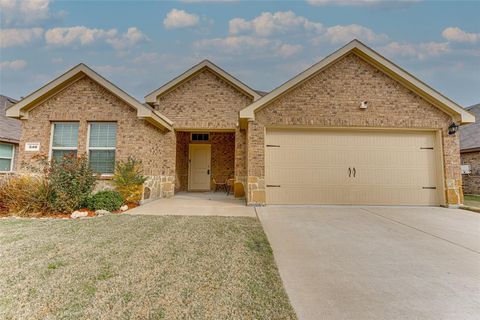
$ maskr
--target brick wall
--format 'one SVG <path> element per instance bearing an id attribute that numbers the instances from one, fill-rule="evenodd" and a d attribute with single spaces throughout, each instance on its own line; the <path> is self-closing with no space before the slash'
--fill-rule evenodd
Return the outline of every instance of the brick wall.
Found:
<path id="1" fill-rule="evenodd" d="M 238 112 L 247 106 L 253 101 L 252 98 L 246 95 L 207 69 L 203 70 L 178 86 L 173 90 L 162 95 L 158 101 L 159 105 L 155 107 L 173 122 L 176 129 L 183 128 L 194 129 L 192 128 L 205 129 L 236 129 L 238 121 Z"/>
<path id="2" fill-rule="evenodd" d="M 86 76 L 79 80 L 34 108 L 29 112 L 29 119 L 22 121 L 22 134 L 20 143 L 19 164 L 31 164 L 35 161 L 34 156 L 38 154 L 48 155 L 49 151 L 51 128 L 51 121 L 79 121 L 78 150 L 79 154 L 85 153 L 87 148 L 87 130 L 89 121 L 117 121 L 116 160 L 125 160 L 129 155 L 142 160 L 145 175 L 149 176 L 152 181 L 162 180 L 165 182 L 147 182 L 148 188 L 155 188 L 155 190 L 149 190 L 153 195 L 162 194 L 166 196 L 173 195 L 173 179 L 175 171 L 175 136 L 173 132 L 162 130 L 137 117 L 135 109 L 128 105 L 91 79 Z M 40 142 L 40 153 L 24 151 L 25 142 Z"/>
<path id="3" fill-rule="evenodd" d="M 461 153 L 461 164 L 469 164 L 471 167 L 471 174 L 464 175 L 462 176 L 463 180 L 463 188 L 465 194 L 473 194 L 480 195 L 480 151 L 470 152 Z"/>
<path id="4" fill-rule="evenodd" d="M 276 125 L 292 125 L 322 127 L 373 127 L 396 128 L 418 128 L 441 129 L 442 133 L 447 191 L 447 200 L 449 204 L 457 204 L 462 202 L 459 148 L 459 135 L 448 136 L 447 129 L 452 121 L 451 117 L 368 63 L 352 53 L 305 81 L 257 112 L 255 121 L 248 123 L 247 145 L 249 191 L 247 195 L 249 204 L 261 204 L 265 203 L 264 176 L 264 137 L 265 127 Z M 368 109 L 360 110 L 359 105 L 362 100 L 368 100 Z"/>

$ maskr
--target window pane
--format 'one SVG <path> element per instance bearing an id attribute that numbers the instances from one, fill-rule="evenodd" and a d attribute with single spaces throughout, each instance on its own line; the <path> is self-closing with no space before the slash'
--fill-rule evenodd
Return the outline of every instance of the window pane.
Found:
<path id="1" fill-rule="evenodd" d="M 76 148 L 78 139 L 78 131 L 79 123 L 55 123 L 54 126 L 53 142 L 52 145 L 54 147 L 72 147 Z"/>
<path id="2" fill-rule="evenodd" d="M 0 159 L 0 171 L 10 171 L 11 167 L 11 160 L 5 159 Z"/>
<path id="3" fill-rule="evenodd" d="M 91 123 L 90 128 L 90 136 L 89 143 L 90 147 L 115 147 L 116 143 L 116 123 Z"/>
<path id="4" fill-rule="evenodd" d="M 59 161 L 61 161 L 64 156 L 67 155 L 72 155 L 77 156 L 77 151 L 75 150 L 53 150 L 52 153 L 52 160 Z"/>
<path id="5" fill-rule="evenodd" d="M 0 144 L 0 157 L 5 158 L 12 158 L 13 154 L 13 145 L 7 144 Z"/>
<path id="6" fill-rule="evenodd" d="M 114 173 L 115 161 L 115 150 L 91 150 L 90 153 L 89 160 L 90 166 L 92 170 L 98 173 Z"/>

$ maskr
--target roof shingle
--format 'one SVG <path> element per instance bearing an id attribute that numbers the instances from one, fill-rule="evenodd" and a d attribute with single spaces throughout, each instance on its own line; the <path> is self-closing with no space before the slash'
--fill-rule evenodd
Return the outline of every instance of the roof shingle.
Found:
<path id="1" fill-rule="evenodd" d="M 480 104 L 477 104 L 467 108 L 468 111 L 474 114 L 476 118 L 476 122 L 471 124 L 465 125 L 460 128 L 460 148 L 462 152 L 467 150 L 480 148 Z"/>
<path id="2" fill-rule="evenodd" d="M 11 118 L 7 117 L 5 114 L 6 109 L 17 102 L 17 101 L 4 95 L 0 95 L 0 141 L 8 142 L 19 143 L 21 132 L 21 121 Z"/>

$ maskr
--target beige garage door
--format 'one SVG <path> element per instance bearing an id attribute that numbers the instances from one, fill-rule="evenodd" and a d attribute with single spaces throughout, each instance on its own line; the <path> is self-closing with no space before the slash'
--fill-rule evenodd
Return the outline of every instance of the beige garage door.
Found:
<path id="1" fill-rule="evenodd" d="M 436 174 L 435 137 L 434 132 L 397 132 L 374 130 L 370 131 L 310 130 L 292 130 L 268 129 L 266 136 L 266 163 L 265 173 L 268 204 L 356 204 L 379 205 L 439 205 Z"/>

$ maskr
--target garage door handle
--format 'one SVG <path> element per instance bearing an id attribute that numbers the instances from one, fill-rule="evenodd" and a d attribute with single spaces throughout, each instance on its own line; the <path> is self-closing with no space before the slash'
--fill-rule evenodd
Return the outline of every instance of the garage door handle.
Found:
<path id="1" fill-rule="evenodd" d="M 353 175 L 354 179 L 356 175 L 356 170 L 354 166 L 353 168 Z"/>
<path id="2" fill-rule="evenodd" d="M 349 177 L 351 177 L 351 169 L 349 166 L 348 170 L 349 174 Z"/>

